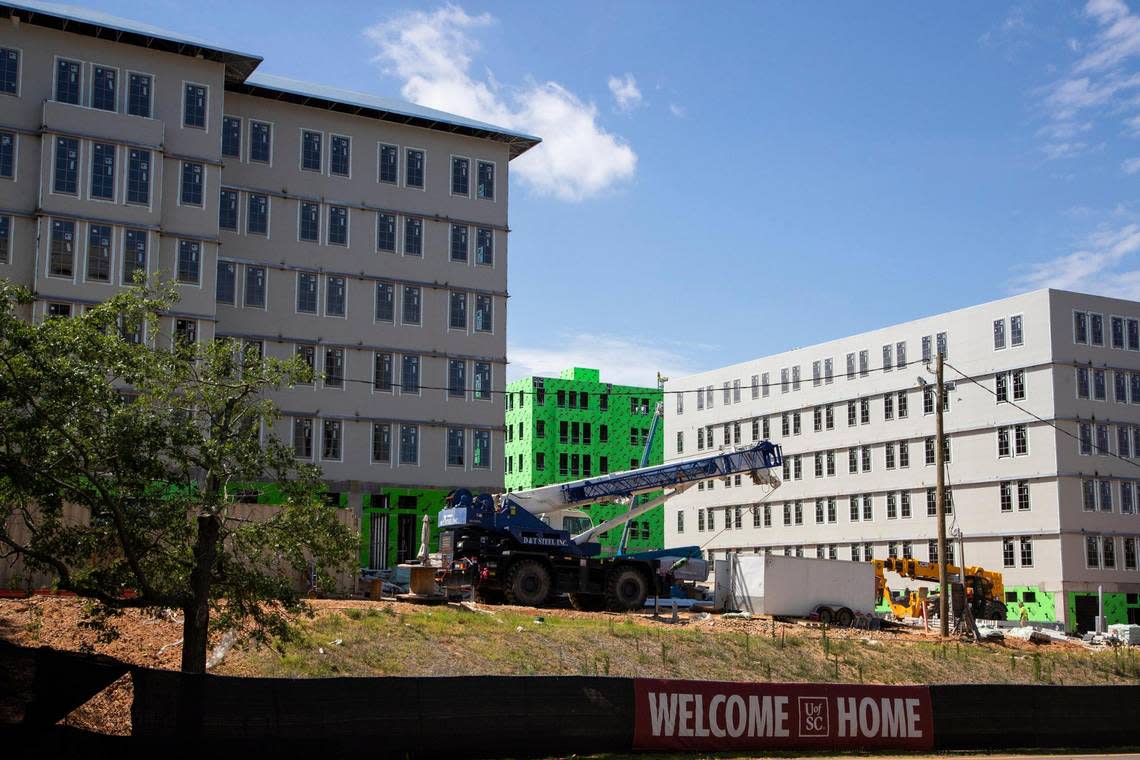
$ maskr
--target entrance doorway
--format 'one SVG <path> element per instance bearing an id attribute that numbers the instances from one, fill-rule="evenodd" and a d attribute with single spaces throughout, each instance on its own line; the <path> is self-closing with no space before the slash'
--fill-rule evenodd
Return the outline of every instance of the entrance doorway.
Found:
<path id="1" fill-rule="evenodd" d="M 417 539 L 417 514 L 397 514 L 397 554 L 396 559 L 397 563 L 404 563 L 416 556 L 418 548 Z"/>
<path id="2" fill-rule="evenodd" d="M 1095 625 L 1098 608 L 1097 597 L 1094 595 L 1077 595 L 1075 598 L 1075 622 L 1077 632 L 1082 633 L 1095 630 Z"/>

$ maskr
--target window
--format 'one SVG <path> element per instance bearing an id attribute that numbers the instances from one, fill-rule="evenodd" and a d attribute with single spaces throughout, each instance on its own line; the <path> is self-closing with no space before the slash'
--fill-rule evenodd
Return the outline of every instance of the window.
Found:
<path id="1" fill-rule="evenodd" d="M 379 181 L 386 183 L 396 183 L 398 180 L 398 147 L 394 145 L 382 144 L 379 147 Z"/>
<path id="2" fill-rule="evenodd" d="M 128 78 L 128 89 L 127 112 L 131 115 L 147 118 L 151 118 L 151 106 L 152 76 L 139 73 L 129 73 Z"/>
<path id="3" fill-rule="evenodd" d="M 1102 401 L 1106 400 L 1107 394 L 1106 381 L 1106 371 L 1102 369 L 1094 369 L 1092 373 L 1093 381 L 1093 396 L 1095 400 Z"/>
<path id="4" fill-rule="evenodd" d="M 312 459 L 313 453 L 313 419 L 308 417 L 293 417 L 293 443 L 294 453 L 297 458 L 306 459 Z"/>
<path id="5" fill-rule="evenodd" d="M 865 398 L 861 398 L 859 401 L 860 411 L 860 424 L 869 424 L 870 420 L 870 410 L 869 399 Z"/>
<path id="6" fill-rule="evenodd" d="M 790 434 L 790 418 L 789 414 L 785 413 L 781 415 L 781 435 L 784 437 L 788 437 Z"/>
<path id="7" fill-rule="evenodd" d="M 896 465 L 895 452 L 895 446 L 893 442 L 886 443 L 884 448 L 885 454 L 885 465 L 886 469 L 894 469 Z"/>
<path id="8" fill-rule="evenodd" d="M 374 356 L 374 370 L 373 387 L 375 391 L 382 392 L 391 392 L 393 383 L 393 357 L 392 353 L 378 352 Z"/>
<path id="9" fill-rule="evenodd" d="M 322 425 L 323 430 L 322 443 L 322 460 L 340 461 L 341 457 L 341 439 L 342 423 L 338 420 L 323 420 Z"/>
<path id="10" fill-rule="evenodd" d="M 928 415 L 934 413 L 934 403 L 935 391 L 933 386 L 929 384 L 925 384 L 923 387 L 923 414 Z"/>
<path id="11" fill-rule="evenodd" d="M 424 172 L 425 156 L 422 150 L 410 148 L 406 150 L 405 186 L 424 189 Z"/>
<path id="12" fill-rule="evenodd" d="M 319 221 L 320 209 L 318 203 L 301 202 L 299 206 L 299 240 L 307 242 L 319 242 Z"/>
<path id="13" fill-rule="evenodd" d="M 884 420 L 892 420 L 894 415 L 894 397 L 890 394 L 884 395 Z"/>
<path id="14" fill-rule="evenodd" d="M 453 329 L 467 330 L 467 294 L 460 292 L 449 292 L 449 327 Z"/>
<path id="15" fill-rule="evenodd" d="M 1088 568 L 1093 569 L 1099 568 L 1100 564 L 1099 537 L 1087 534 L 1086 539 L 1086 564 Z"/>
<path id="16" fill-rule="evenodd" d="M 403 324 L 418 325 L 421 323 L 421 289 L 416 286 L 405 286 L 403 296 L 403 307 L 402 320 Z"/>
<path id="17" fill-rule="evenodd" d="M 220 229 L 236 231 L 238 228 L 238 195 L 237 191 L 223 189 L 220 194 L 219 223 Z"/>
<path id="18" fill-rule="evenodd" d="M 1007 513 L 1013 511 L 1012 496 L 1012 483 L 1008 481 L 1002 481 L 999 486 L 1000 504 L 1000 512 Z"/>
<path id="19" fill-rule="evenodd" d="M 1099 509 L 1103 512 L 1113 512 L 1113 492 L 1112 481 L 1106 480 L 1098 480 L 1098 491 Z"/>
<path id="20" fill-rule="evenodd" d="M 848 353 L 846 357 L 847 379 L 851 380 L 855 378 L 856 366 L 856 357 L 855 353 Z"/>
<path id="21" fill-rule="evenodd" d="M 468 250 L 469 228 L 464 225 L 456 225 L 452 224 L 451 229 L 450 260 L 460 262 L 466 262 L 468 258 Z"/>
<path id="22" fill-rule="evenodd" d="M 240 118 L 231 116 L 223 116 L 222 125 L 222 155 L 226 157 L 231 157 L 240 158 L 241 154 L 241 140 L 242 126 Z"/>
<path id="23" fill-rule="evenodd" d="M 1016 425 L 1014 428 L 1014 452 L 1015 456 L 1022 456 L 1028 454 L 1028 438 L 1026 425 Z"/>
<path id="24" fill-rule="evenodd" d="M 1098 424 L 1095 426 L 1096 438 L 1096 444 L 1097 454 L 1102 455 L 1109 455 L 1109 445 L 1108 426 L 1104 424 Z"/>
<path id="25" fill-rule="evenodd" d="M 857 425 L 857 417 L 856 402 L 851 400 L 848 404 L 848 427 Z"/>
<path id="26" fill-rule="evenodd" d="M 871 472 L 871 446 L 863 446 L 860 453 L 861 457 L 861 466 L 863 472 Z"/>
<path id="27" fill-rule="evenodd" d="M 793 434 L 797 435 L 801 434 L 801 417 L 799 412 L 794 412 L 792 416 L 793 426 Z"/>
<path id="28" fill-rule="evenodd" d="M 795 365 L 797 366 L 792 367 L 792 391 L 800 391 L 800 369 L 799 365 Z"/>
<path id="29" fill-rule="evenodd" d="M 901 518 L 908 519 L 912 516 L 911 508 L 910 493 L 906 491 L 900 492 L 900 514 Z"/>
<path id="30" fill-rule="evenodd" d="M 447 437 L 447 466 L 464 467 L 464 462 L 465 443 L 464 440 L 464 429 L 460 428 L 448 428 Z"/>
<path id="31" fill-rule="evenodd" d="M 244 306 L 252 308 L 265 308 L 266 302 L 265 292 L 266 286 L 266 271 L 265 267 L 245 266 Z"/>
<path id="32" fill-rule="evenodd" d="M 1114 401 L 1120 403 L 1127 403 L 1128 399 L 1127 394 L 1127 381 L 1126 374 L 1121 371 L 1113 371 Z"/>
<path id="33" fill-rule="evenodd" d="M 1026 397 L 1025 371 L 1020 369 L 1011 372 L 1010 375 L 1014 400 L 1024 400 Z"/>
<path id="34" fill-rule="evenodd" d="M 419 394 L 420 390 L 420 357 L 413 355 L 402 355 L 402 364 L 401 391 L 404 393 Z"/>
<path id="35" fill-rule="evenodd" d="M 348 208 L 343 206 L 330 206 L 329 211 L 328 234 L 328 244 L 333 245 L 340 245 L 344 246 L 348 245 Z"/>
<path id="36" fill-rule="evenodd" d="M 897 417 L 902 420 L 908 416 L 908 397 L 906 391 L 899 391 L 897 394 Z"/>
<path id="37" fill-rule="evenodd" d="M 376 284 L 375 309 L 375 321 L 382 322 L 394 322 L 394 286 L 390 283 L 381 282 Z"/>
<path id="38" fill-rule="evenodd" d="M 326 293 L 325 312 L 326 316 L 333 316 L 342 317 L 346 315 L 346 282 L 345 277 L 329 275 L 326 280 Z"/>
<path id="39" fill-rule="evenodd" d="M 150 151 L 131 148 L 128 152 L 128 171 L 127 202 L 136 204 L 149 205 L 150 201 L 150 175 L 151 155 Z"/>
<path id="40" fill-rule="evenodd" d="M 77 195 L 78 179 L 79 140 L 75 139 L 56 136 L 56 145 L 53 189 L 56 193 Z"/>
<path id="41" fill-rule="evenodd" d="M 219 260 L 217 264 L 216 289 L 215 300 L 219 303 L 234 304 L 236 293 L 236 272 L 237 266 L 234 262 Z"/>
<path id="42" fill-rule="evenodd" d="M 302 155 L 301 166 L 302 170 L 321 172 L 322 168 L 322 145 L 323 137 L 321 133 L 307 130 L 303 130 L 301 143 L 302 145 Z"/>
<path id="43" fill-rule="evenodd" d="M 476 239 L 475 264 L 490 266 L 494 266 L 494 235 L 493 230 L 486 228 L 477 228 Z"/>
<path id="44" fill-rule="evenodd" d="M 822 381 L 821 374 L 821 362 L 817 360 L 812 363 L 812 378 L 813 386 L 820 386 Z"/>
<path id="45" fill-rule="evenodd" d="M 47 303 L 45 317 L 49 319 L 64 318 L 71 318 L 71 304 L 67 303 L 56 303 Z"/>
<path id="46" fill-rule="evenodd" d="M 860 376 L 867 376 L 870 370 L 869 365 L 869 353 L 866 349 L 859 352 L 859 366 Z"/>
<path id="47" fill-rule="evenodd" d="M 1090 336 L 1090 341 L 1093 346 L 1104 346 L 1103 316 L 1101 314 L 1089 314 Z"/>
<path id="48" fill-rule="evenodd" d="M 1015 567 L 1015 555 L 1014 540 L 1011 538 L 1002 538 L 1003 562 L 1003 567 L 1010 568 Z"/>
<path id="49" fill-rule="evenodd" d="M 15 175 L 15 144 L 16 138 L 14 133 L 8 132 L 0 132 L 0 178 L 9 179 L 13 179 Z"/>
<path id="50" fill-rule="evenodd" d="M 1102 565 L 1104 569 L 1115 569 L 1115 536 L 1101 536 L 1102 560 Z"/>
<path id="51" fill-rule="evenodd" d="M 200 283 L 201 255 L 201 242 L 183 239 L 178 241 L 178 253 L 177 276 L 177 282 L 196 285 Z"/>
<path id="52" fill-rule="evenodd" d="M 906 356 L 906 344 L 904 341 L 896 342 L 896 368 L 901 370 L 907 365 Z"/>
<path id="53" fill-rule="evenodd" d="M 813 410 L 813 432 L 821 432 L 823 424 L 823 410 L 819 407 L 815 407 Z"/>
<path id="54" fill-rule="evenodd" d="M 909 441 L 898 441 L 899 453 L 899 468 L 905 468 L 909 467 Z"/>
<path id="55" fill-rule="evenodd" d="M 110 282 L 111 278 L 112 254 L 112 229 L 109 225 L 95 224 L 88 224 L 88 239 L 86 277 L 87 281 Z M 0 218 L 1 223 L 7 218 Z M 6 258 L 0 255 L 0 260 Z"/>
<path id="56" fill-rule="evenodd" d="M 267 123 L 250 120 L 250 137 L 249 160 L 253 162 L 271 163 L 272 133 L 272 126 Z"/>
<path id="57" fill-rule="evenodd" d="M 19 90 L 19 50 L 0 47 L 0 94 L 18 95 Z"/>
<path id="58" fill-rule="evenodd" d="M 75 222 L 70 220 L 57 220 L 52 220 L 49 265 L 49 276 L 72 278 L 74 272 Z"/>
<path id="59" fill-rule="evenodd" d="M 1132 537 L 1123 537 L 1124 555 L 1124 568 L 1127 570 L 1137 570 L 1137 549 L 1136 545 L 1137 539 Z"/>
<path id="60" fill-rule="evenodd" d="M 492 332 L 493 328 L 492 297 L 488 295 L 481 295 L 477 294 L 475 298 L 475 324 L 474 328 L 476 332 Z"/>
<path id="61" fill-rule="evenodd" d="M 469 159 L 458 157 L 452 157 L 451 184 L 451 193 L 456 195 L 469 196 Z"/>
<path id="62" fill-rule="evenodd" d="M 203 186 L 204 164 L 183 161 L 182 169 L 180 202 L 185 205 L 201 206 L 203 202 Z"/>
<path id="63" fill-rule="evenodd" d="M 948 358 L 948 344 L 947 333 L 943 332 L 936 333 L 936 349 L 938 353 L 942 355 L 944 359 Z"/>
<path id="64" fill-rule="evenodd" d="M 477 197 L 481 199 L 486 199 L 493 200 L 495 196 L 495 164 L 488 162 L 480 161 L 477 168 L 478 172 L 477 183 Z"/>
<path id="65" fill-rule="evenodd" d="M 781 379 L 780 381 L 781 393 L 788 393 L 790 388 L 789 371 L 786 367 L 780 370 Z"/>
<path id="66" fill-rule="evenodd" d="M 268 236 L 269 197 L 263 194 L 250 193 L 247 198 L 247 233 Z"/>
<path id="67" fill-rule="evenodd" d="M 404 231 L 405 235 L 404 246 L 404 254 L 414 256 L 422 256 L 423 234 L 423 223 L 421 219 L 412 217 L 405 217 L 404 222 Z"/>
<path id="68" fill-rule="evenodd" d="M 186 83 L 184 93 L 183 127 L 205 128 L 207 119 L 207 88 L 201 85 Z"/>
<path id="69" fill-rule="evenodd" d="M 1117 349 L 1124 349 L 1125 344 L 1124 339 L 1124 322 L 1123 317 L 1110 317 L 1110 331 L 1112 348 Z"/>
<path id="70" fill-rule="evenodd" d="M 1000 350 L 1006 347 L 1005 318 L 999 319 L 993 321 L 994 350 Z"/>
<path id="71" fill-rule="evenodd" d="M 891 371 L 893 367 L 892 348 L 892 344 L 887 344 L 882 346 L 883 371 Z"/>
<path id="72" fill-rule="evenodd" d="M 1078 367 L 1076 370 L 1076 378 L 1077 394 L 1078 398 L 1086 399 L 1090 398 L 1090 393 L 1089 370 L 1085 367 Z"/>
<path id="73" fill-rule="evenodd" d="M 344 388 L 345 354 L 344 348 L 325 347 L 324 352 L 324 378 L 323 383 L 325 388 Z"/>
<path id="74" fill-rule="evenodd" d="M 1015 315 L 1010 317 L 1010 346 L 1017 347 L 1023 345 L 1023 323 L 1021 315 Z"/>
<path id="75" fill-rule="evenodd" d="M 0 264 L 7 264 L 11 262 L 11 236 L 12 218 L 9 216 L 0 216 Z"/>
<path id="76" fill-rule="evenodd" d="M 350 172 L 350 138 L 339 135 L 332 135 L 330 138 L 330 173 L 339 176 L 349 176 Z"/>
<path id="77" fill-rule="evenodd" d="M 897 508 L 896 495 L 893 491 L 886 494 L 886 515 L 887 519 L 897 519 Z"/>
<path id="78" fill-rule="evenodd" d="M 849 497 L 849 517 L 852 522 L 857 522 L 860 517 L 860 501 L 858 495 L 853 495 Z"/>
<path id="79" fill-rule="evenodd" d="M 484 430 L 474 430 L 473 435 L 472 458 L 472 467 L 479 469 L 486 469 L 490 468 L 491 456 L 491 436 L 490 431 Z M 542 461 L 536 457 L 536 469 L 541 469 Z M 521 469 L 521 456 L 520 454 L 520 471 Z"/>
<path id="80" fill-rule="evenodd" d="M 80 105 L 81 66 L 80 62 L 58 59 L 56 65 L 55 98 L 57 102 Z"/>
<path id="81" fill-rule="evenodd" d="M 474 365 L 473 386 L 473 398 L 477 400 L 491 400 L 491 363 L 475 361 Z"/>
<path id="82" fill-rule="evenodd" d="M 90 193 L 92 198 L 104 200 L 114 200 L 114 186 L 116 149 L 113 144 L 95 143 L 92 146 L 91 173 L 91 188 Z"/>
<path id="83" fill-rule="evenodd" d="M 1120 483 L 1121 495 L 1121 514 L 1133 514 L 1135 511 L 1135 484 L 1129 481 L 1124 481 Z"/>
<path id="84" fill-rule="evenodd" d="M 391 464 L 391 425 L 386 423 L 374 423 L 372 427 L 372 447 L 371 462 Z"/>
<path id="85" fill-rule="evenodd" d="M 1010 437 L 1010 432 L 1008 427 L 1001 427 L 997 429 L 997 449 L 999 458 L 1011 456 Z M 932 439 L 927 440 L 932 442 Z"/>
<path id="86" fill-rule="evenodd" d="M 1127 319 L 1127 334 L 1128 350 L 1135 351 L 1140 350 L 1140 320 L 1134 319 Z"/>
<path id="87" fill-rule="evenodd" d="M 394 253 L 396 252 L 396 217 L 393 215 L 382 213 L 378 214 L 377 237 L 377 247 L 379 251 Z"/>
<path id="88" fill-rule="evenodd" d="M 448 361 L 448 396 L 453 397 L 461 398 L 465 397 L 466 385 L 466 361 L 453 359 Z"/>

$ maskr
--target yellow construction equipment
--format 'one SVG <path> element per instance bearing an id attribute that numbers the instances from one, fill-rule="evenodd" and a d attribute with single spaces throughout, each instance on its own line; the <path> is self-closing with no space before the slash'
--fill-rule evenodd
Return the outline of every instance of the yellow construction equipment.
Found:
<path id="1" fill-rule="evenodd" d="M 906 578 L 937 583 L 939 578 L 938 563 L 902 558 L 890 558 L 883 560 L 873 560 L 872 564 L 875 569 L 876 603 L 882 603 L 885 599 L 895 617 L 922 617 L 922 606 L 928 600 L 937 599 L 937 595 L 924 595 L 909 589 L 899 592 L 893 592 L 888 588 L 884 573 L 888 570 Z M 987 570 L 978 566 L 967 566 L 965 570 L 953 565 L 947 565 L 947 575 L 952 584 L 962 584 L 966 601 L 975 619 L 992 620 L 1005 620 L 1008 616 L 1004 601 L 1004 586 L 1001 573 Z"/>

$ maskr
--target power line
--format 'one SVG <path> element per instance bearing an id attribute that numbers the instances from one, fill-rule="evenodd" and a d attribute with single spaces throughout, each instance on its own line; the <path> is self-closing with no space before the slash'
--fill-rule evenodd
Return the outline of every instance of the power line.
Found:
<path id="1" fill-rule="evenodd" d="M 1080 444 L 1080 436 L 1058 425 L 1053 421 L 1043 418 L 1007 397 L 1005 400 L 999 399 L 1002 403 L 1007 403 L 1034 419 L 1075 440 Z M 998 399 L 997 392 L 975 378 L 965 373 L 943 360 L 944 365 L 956 372 L 961 378 L 973 383 L 984 389 Z M 1111 452 L 1106 446 L 1103 451 L 1097 453 L 1112 457 L 1136 467 L 1140 467 L 1140 463 Z"/>

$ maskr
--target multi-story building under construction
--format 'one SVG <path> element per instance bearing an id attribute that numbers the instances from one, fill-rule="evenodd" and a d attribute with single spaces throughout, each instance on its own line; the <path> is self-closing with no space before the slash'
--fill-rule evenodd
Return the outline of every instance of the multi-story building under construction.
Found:
<path id="1" fill-rule="evenodd" d="M 1025 603 L 1032 618 L 1064 620 L 1070 629 L 1089 630 L 1096 614 L 1098 589 L 1104 593 L 1106 623 L 1140 621 L 1140 303 L 1056 290 L 1041 290 L 679 378 L 666 384 L 666 459 L 767 438 L 782 445 L 785 461 L 781 484 L 774 491 L 743 479 L 704 482 L 669 501 L 665 535 L 667 545 L 702 543 L 716 557 L 731 552 L 772 552 L 860 561 L 898 555 L 936 562 L 935 413 L 934 356 L 941 350 L 945 360 L 944 421 L 948 518 L 951 530 L 950 559 L 1003 572 L 1011 616 Z"/>
<path id="2" fill-rule="evenodd" d="M 450 488 L 496 491 L 502 487 L 502 389 L 505 383 L 509 162 L 539 142 L 537 138 L 408 103 L 255 73 L 262 58 L 79 8 L 31 3 L 0 3 L 0 275 L 34 291 L 31 318 L 72 315 L 109 297 L 139 274 L 176 280 L 181 299 L 155 335 L 132 336 L 147 341 L 238 339 L 274 357 L 302 356 L 318 373 L 314 384 L 275 395 L 284 417 L 277 434 L 294 445 L 298 458 L 321 464 L 332 498 L 362 515 L 362 565 L 381 568 L 416 553 L 421 515 L 437 510 Z M 258 498 L 273 499 L 270 486 Z"/>
<path id="3" fill-rule="evenodd" d="M 574 368 L 563 371 L 558 378 L 532 376 L 508 384 L 506 404 L 505 483 L 507 490 L 515 491 L 639 467 L 651 429 L 655 410 L 663 395 L 659 389 L 603 383 L 597 369 Z M 658 507 L 631 521 L 627 545 L 628 550 L 662 548 L 663 535 L 663 507 Z M 586 508 L 596 525 L 626 510 L 627 504 L 602 504 Z M 662 463 L 662 433 L 660 426 L 652 444 L 647 464 Z M 599 538 L 604 548 L 614 548 L 621 540 L 622 528 L 608 531 Z"/>

